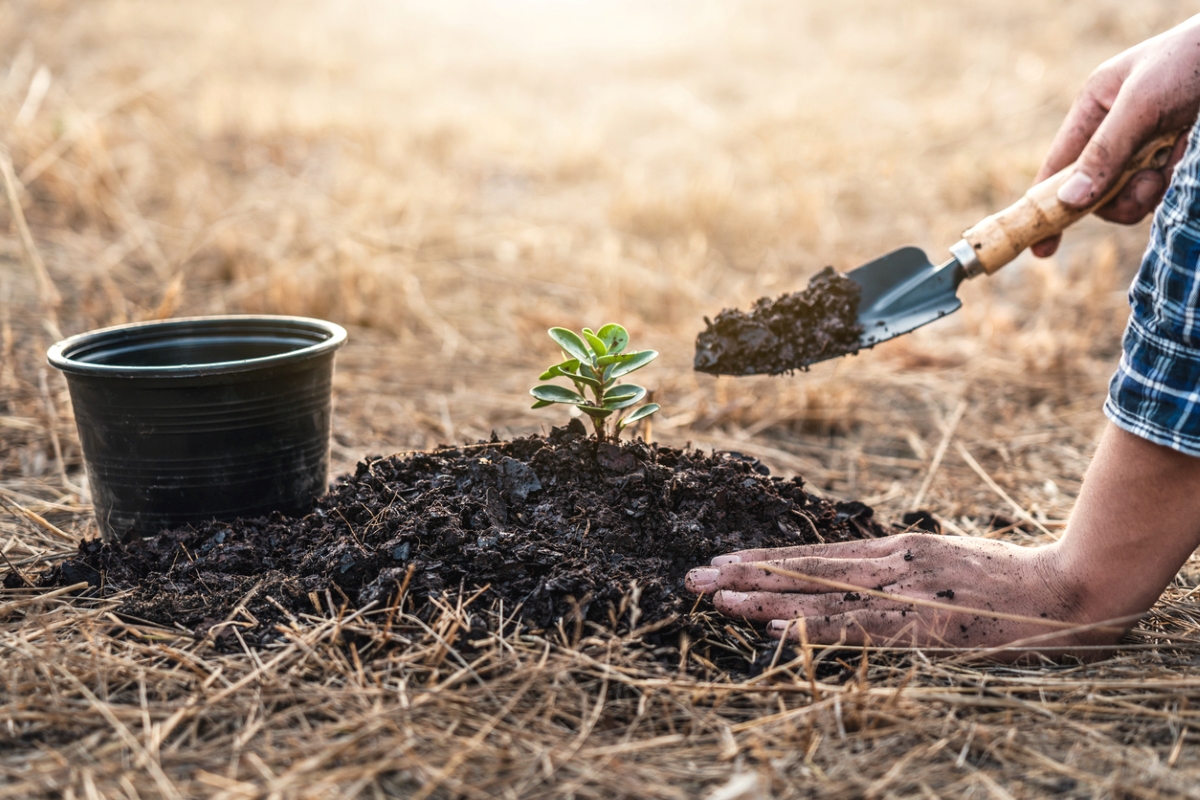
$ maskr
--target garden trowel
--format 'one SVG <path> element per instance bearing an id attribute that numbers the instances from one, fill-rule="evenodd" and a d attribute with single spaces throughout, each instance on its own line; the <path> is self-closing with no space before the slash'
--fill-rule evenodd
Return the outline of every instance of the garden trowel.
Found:
<path id="1" fill-rule="evenodd" d="M 956 311 L 962 304 L 955 292 L 962 281 L 984 274 L 991 275 L 1015 259 L 1027 247 L 1059 233 L 1114 197 L 1137 171 L 1164 167 L 1181 132 L 1177 131 L 1152 140 L 1135 155 L 1110 191 L 1089 208 L 1078 210 L 1063 205 L 1056 196 L 1059 188 L 1075 170 L 1073 164 L 1028 190 L 1024 197 L 1008 208 L 983 220 L 963 234 L 963 239 L 950 248 L 951 259 L 939 265 L 933 264 L 922 250 L 915 247 L 903 247 L 846 273 L 862 287 L 857 321 L 864 327 L 859 346 L 867 348 L 911 331 Z"/>

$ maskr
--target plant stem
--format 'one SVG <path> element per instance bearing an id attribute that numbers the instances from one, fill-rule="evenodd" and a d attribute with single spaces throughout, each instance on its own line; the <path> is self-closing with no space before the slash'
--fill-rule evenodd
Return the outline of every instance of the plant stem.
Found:
<path id="1" fill-rule="evenodd" d="M 598 442 L 604 442 L 607 438 L 607 423 L 605 418 L 597 417 L 593 419 Z M 600 385 L 593 388 L 593 393 L 595 397 L 597 407 L 603 408 L 604 399 L 603 383 L 601 379 Z M 596 374 L 602 376 L 602 371 L 596 371 Z"/>

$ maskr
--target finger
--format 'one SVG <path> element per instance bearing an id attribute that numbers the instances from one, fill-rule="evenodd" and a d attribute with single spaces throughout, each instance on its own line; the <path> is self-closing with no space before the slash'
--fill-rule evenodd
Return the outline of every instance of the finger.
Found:
<path id="1" fill-rule="evenodd" d="M 910 570 L 912 561 L 917 558 L 912 549 L 922 550 L 922 538 L 930 534 L 905 534 L 888 538 L 888 552 L 877 546 L 877 552 L 861 558 L 819 558 L 809 554 L 799 558 L 774 559 L 767 561 L 730 561 L 714 566 L 697 567 L 684 577 L 684 587 L 695 594 L 711 594 L 720 589 L 739 591 L 803 591 L 810 594 L 830 590 L 830 581 L 855 587 L 874 588 L 893 583 Z M 781 551 L 759 551 L 777 556 Z M 812 553 L 815 548 L 806 548 L 799 552 Z M 787 548 L 787 552 L 796 552 L 796 548 Z"/>
<path id="2" fill-rule="evenodd" d="M 1141 102 L 1136 88 L 1131 81 L 1123 85 L 1109 113 L 1094 132 L 1081 153 L 1069 178 L 1060 186 L 1057 195 L 1061 202 L 1075 208 L 1084 208 L 1091 205 L 1108 192 L 1135 151 L 1155 133 L 1159 120 L 1154 104 Z"/>
<path id="3" fill-rule="evenodd" d="M 1077 160 L 1107 115 L 1120 90 L 1123 75 L 1118 72 L 1100 69 L 1092 76 L 1073 104 L 1060 127 L 1035 178 L 1035 183 L 1039 183 Z"/>
<path id="4" fill-rule="evenodd" d="M 1095 212 L 1097 216 L 1108 221 L 1120 224 L 1134 224 L 1139 222 L 1156 208 L 1166 191 L 1167 180 L 1160 170 L 1142 170 L 1134 175 L 1122 190 L 1109 202 Z"/>
<path id="5" fill-rule="evenodd" d="M 1040 183 L 1076 161 L 1108 114 L 1112 103 L 1119 92 L 1123 75 L 1111 70 L 1102 72 L 1098 70 L 1078 96 L 1061 125 L 1034 180 L 1035 184 Z M 1062 239 L 1060 234 L 1034 244 L 1030 249 L 1037 258 L 1048 258 L 1057 251 Z"/>
<path id="6" fill-rule="evenodd" d="M 932 642 L 942 643 L 940 637 L 923 630 L 918 617 L 909 611 L 890 609 L 862 609 L 839 614 L 772 620 L 767 627 L 767 633 L 774 638 L 785 637 L 793 642 L 807 639 L 808 643 L 826 645 L 847 644 L 857 646 L 866 644 L 921 647 Z"/>
<path id="7" fill-rule="evenodd" d="M 713 594 L 713 602 L 718 611 L 727 616 L 763 622 L 779 619 L 822 618 L 862 610 L 891 610 L 902 611 L 906 615 L 915 614 L 914 606 L 902 599 L 892 601 L 855 592 L 837 592 L 821 594 L 808 594 L 769 592 L 742 592 L 722 590 Z"/>
<path id="8" fill-rule="evenodd" d="M 762 562 L 732 563 L 709 569 L 717 570 L 714 580 L 715 587 L 743 592 L 753 591 L 822 593 L 843 587 L 831 587 L 827 581 L 867 588 L 876 588 L 896 582 L 909 569 L 903 550 L 880 558 L 796 558 Z M 811 576 L 811 580 L 796 576 Z"/>
<path id="9" fill-rule="evenodd" d="M 1175 167 L 1182 159 L 1187 150 L 1189 137 L 1185 135 L 1178 139 L 1165 165 L 1159 170 L 1148 170 L 1137 173 L 1115 198 L 1095 213 L 1103 219 L 1121 224 L 1135 224 L 1157 208 L 1173 178 Z"/>
<path id="10" fill-rule="evenodd" d="M 1029 248 L 1036 257 L 1043 258 L 1047 258 L 1053 255 L 1057 250 L 1062 239 L 1061 234 L 1059 234 L 1034 244 Z"/>
<path id="11" fill-rule="evenodd" d="M 713 566 L 742 562 L 769 561 L 808 557 L 839 558 L 874 558 L 890 555 L 899 545 L 900 536 L 891 536 L 878 539 L 868 539 L 846 542 L 810 545 L 801 545 L 778 548 L 748 549 L 715 557 L 711 561 Z"/>

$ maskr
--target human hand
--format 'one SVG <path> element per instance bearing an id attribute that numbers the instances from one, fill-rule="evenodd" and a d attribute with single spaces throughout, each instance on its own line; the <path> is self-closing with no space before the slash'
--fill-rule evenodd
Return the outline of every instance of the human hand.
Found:
<path id="1" fill-rule="evenodd" d="M 717 609 L 727 615 L 767 623 L 770 636 L 800 639 L 799 619 L 804 621 L 807 640 L 819 644 L 891 644 L 920 647 L 993 648 L 1028 639 L 1037 639 L 1024 648 L 995 654 L 998 659 L 1011 659 L 1031 650 L 1050 655 L 1070 646 L 1116 644 L 1127 626 L 1069 630 L 1085 624 L 1082 587 L 1070 585 L 1057 563 L 1056 546 L 1028 548 L 994 540 L 919 534 L 903 534 L 884 538 L 836 544 L 742 551 L 712 559 L 712 566 L 693 569 L 685 579 L 691 592 L 710 595 Z"/>
<path id="2" fill-rule="evenodd" d="M 1072 208 L 1085 208 L 1104 195 L 1112 186 L 1133 154 L 1154 136 L 1192 126 L 1200 109 L 1200 15 L 1107 60 L 1091 74 L 1062 124 L 1034 181 L 1038 183 L 1076 161 L 1076 170 L 1057 192 L 1059 200 Z M 1163 197 L 1176 164 L 1182 158 L 1189 137 L 1181 136 L 1167 164 L 1161 170 L 1143 170 L 1134 175 L 1116 197 L 1094 212 L 1112 223 L 1134 224 L 1153 211 Z M 1056 236 L 1035 244 L 1030 250 L 1040 258 L 1054 254 L 1062 237 Z"/>

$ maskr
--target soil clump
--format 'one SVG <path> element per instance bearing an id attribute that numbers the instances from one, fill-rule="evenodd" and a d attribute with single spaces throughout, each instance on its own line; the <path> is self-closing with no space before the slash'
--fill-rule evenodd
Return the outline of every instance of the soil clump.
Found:
<path id="1" fill-rule="evenodd" d="M 354 609 L 370 602 L 393 603 L 405 586 L 405 611 L 428 620 L 442 601 L 485 589 L 474 609 L 503 604 L 533 630 L 580 620 L 617 633 L 671 618 L 657 633 L 676 642 L 696 601 L 682 586 L 686 570 L 732 550 L 879 537 L 895 531 L 876 522 L 872 509 L 860 503 L 836 503 L 806 493 L 801 478 L 773 478 L 761 463 L 739 454 L 686 451 L 641 442 L 597 443 L 577 420 L 549 435 L 367 460 L 346 476 L 302 518 L 272 517 L 206 524 L 129 542 L 84 541 L 77 555 L 42 575 L 42 585 L 67 585 L 87 580 L 100 597 L 129 592 L 121 602 L 120 613 L 203 634 L 243 605 L 258 624 L 238 629 L 248 645 L 264 645 L 279 637 L 274 626 L 292 615 L 320 613 L 311 599 L 328 591 Z M 217 646 L 238 647 L 232 636 Z"/>
<path id="2" fill-rule="evenodd" d="M 732 309 L 722 310 L 713 321 L 705 317 L 706 329 L 697 335 L 694 369 L 701 372 L 735 375 L 774 374 L 807 369 L 812 363 L 833 357 L 858 353 L 863 328 L 857 321 L 861 289 L 857 282 L 827 266 L 811 279 L 809 285 L 802 291 L 757 300 L 749 312 Z"/>

